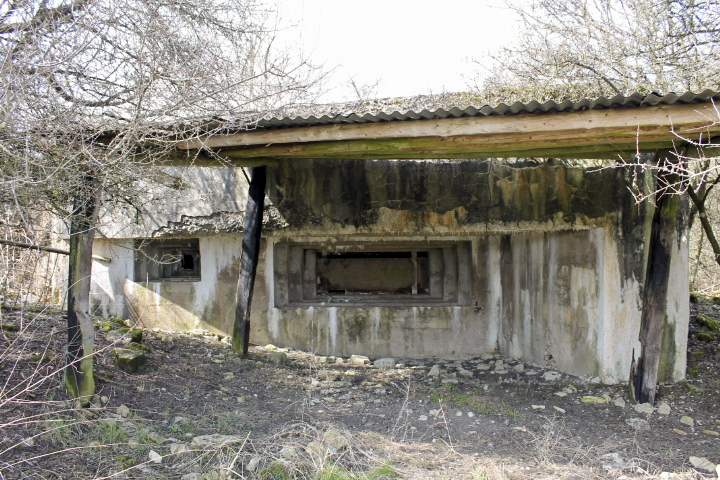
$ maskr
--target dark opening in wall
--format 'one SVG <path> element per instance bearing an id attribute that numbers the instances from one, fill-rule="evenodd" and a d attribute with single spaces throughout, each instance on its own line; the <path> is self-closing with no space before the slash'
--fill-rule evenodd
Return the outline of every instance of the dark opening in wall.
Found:
<path id="1" fill-rule="evenodd" d="M 276 307 L 311 306 L 360 306 L 469 305 L 472 300 L 470 242 L 424 242 L 420 243 L 374 242 L 363 244 L 342 244 L 322 245 L 288 243 L 277 243 L 273 250 L 274 297 Z"/>
<path id="2" fill-rule="evenodd" d="M 403 294 L 408 295 L 429 294 L 428 251 L 392 251 L 388 252 L 316 252 L 317 295 Z"/>
<path id="3" fill-rule="evenodd" d="M 177 239 L 147 240 L 137 241 L 135 248 L 135 273 L 134 278 L 136 282 L 151 281 L 197 281 L 201 280 L 199 240 L 195 239 Z"/>

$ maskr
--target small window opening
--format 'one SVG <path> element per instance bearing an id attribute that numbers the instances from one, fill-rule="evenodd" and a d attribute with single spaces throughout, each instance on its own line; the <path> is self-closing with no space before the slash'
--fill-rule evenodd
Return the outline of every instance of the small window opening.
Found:
<path id="1" fill-rule="evenodd" d="M 198 239 L 190 239 L 176 240 L 170 239 L 168 240 L 147 240 L 139 242 L 136 247 L 135 270 L 135 281 L 170 281 L 175 280 L 200 281 L 200 255 Z"/>
<path id="2" fill-rule="evenodd" d="M 383 251 L 379 252 L 316 252 L 316 295 L 347 295 L 351 296 L 368 295 L 425 295 L 429 293 L 429 264 L 427 251 Z"/>

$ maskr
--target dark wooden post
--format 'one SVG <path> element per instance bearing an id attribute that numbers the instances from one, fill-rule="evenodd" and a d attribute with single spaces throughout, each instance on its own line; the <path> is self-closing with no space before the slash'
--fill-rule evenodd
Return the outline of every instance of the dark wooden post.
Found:
<path id="1" fill-rule="evenodd" d="M 654 404 L 666 312 L 668 284 L 673 243 L 677 241 L 677 226 L 678 196 L 673 187 L 662 189 L 669 185 L 675 185 L 679 178 L 670 172 L 659 170 L 657 176 L 656 191 L 656 205 L 652 223 L 648 249 L 648 259 L 644 287 L 643 306 L 639 338 L 641 345 L 641 354 L 638 359 L 634 379 L 634 394 L 637 402 Z M 660 166 L 678 162 L 674 152 L 664 151 L 656 155 L 656 163 Z"/>
<path id="2" fill-rule="evenodd" d="M 70 223 L 68 278 L 68 306 L 67 310 L 68 330 L 68 341 L 64 383 L 70 395 L 81 400 L 81 404 L 86 407 L 95 389 L 93 374 L 94 330 L 89 310 L 89 299 L 91 283 L 92 252 L 100 195 L 99 183 L 93 175 L 87 174 L 75 194 L 72 217 Z"/>
<path id="3" fill-rule="evenodd" d="M 240 269 L 237 287 L 237 301 L 232 341 L 233 349 L 246 356 L 248 352 L 250 332 L 250 311 L 254 284 L 259 256 L 259 250 L 261 234 L 266 182 L 266 166 L 252 168 L 251 178 L 245 216 Z"/>

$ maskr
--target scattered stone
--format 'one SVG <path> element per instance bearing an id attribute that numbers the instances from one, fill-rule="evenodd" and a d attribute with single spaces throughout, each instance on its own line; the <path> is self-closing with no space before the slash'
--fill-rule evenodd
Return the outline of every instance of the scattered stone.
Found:
<path id="1" fill-rule="evenodd" d="M 671 411 L 669 404 L 665 402 L 661 402 L 658 406 L 657 408 L 657 412 L 662 415 L 669 415 Z"/>
<path id="2" fill-rule="evenodd" d="M 485 371 L 490 370 L 491 366 L 485 363 L 480 363 L 478 364 L 477 364 L 476 368 L 481 371 Z"/>
<path id="3" fill-rule="evenodd" d="M 143 339 L 143 330 L 139 328 L 132 328 L 128 331 L 128 335 L 130 339 L 130 341 L 136 343 L 141 344 Z"/>
<path id="4" fill-rule="evenodd" d="M 703 430 L 703 433 L 709 435 L 716 436 L 720 436 L 720 433 L 716 431 L 712 430 Z"/>
<path id="5" fill-rule="evenodd" d="M 638 404 L 634 405 L 634 410 L 639 413 L 649 414 L 653 413 L 655 409 L 654 408 L 651 404 L 647 403 L 640 403 L 642 404 Z"/>
<path id="6" fill-rule="evenodd" d="M 311 441 L 306 445 L 305 450 L 312 456 L 317 457 L 323 459 L 328 452 L 328 450 L 322 443 L 315 441 Z"/>
<path id="7" fill-rule="evenodd" d="M 106 396 L 101 396 L 100 399 L 101 405 L 104 406 L 108 404 L 109 402 L 109 398 Z"/>
<path id="8" fill-rule="evenodd" d="M 527 370 L 526 372 L 525 370 L 525 375 L 529 376 L 533 376 L 538 374 L 539 372 L 535 370 Z"/>
<path id="9" fill-rule="evenodd" d="M 694 427 L 694 419 L 688 416 L 683 416 L 680 418 L 680 422 L 691 427 Z"/>
<path id="10" fill-rule="evenodd" d="M 715 337 L 711 334 L 710 334 L 703 332 L 698 332 L 696 335 L 697 340 L 707 342 L 711 342 L 715 340 Z"/>
<path id="11" fill-rule="evenodd" d="M 568 395 L 567 393 L 563 391 L 553 393 L 557 396 L 561 397 L 566 397 Z"/>
<path id="12" fill-rule="evenodd" d="M 594 384 L 600 384 L 601 382 L 601 381 L 600 377 L 597 376 L 590 379 L 589 383 Z"/>
<path id="13" fill-rule="evenodd" d="M 481 355 L 481 360 L 486 361 L 484 360 L 489 360 L 494 359 L 494 356 L 495 355 L 486 353 Z"/>
<path id="14" fill-rule="evenodd" d="M 153 450 L 150 450 L 149 455 L 149 460 L 156 464 L 161 464 L 162 462 L 162 456 Z"/>
<path id="15" fill-rule="evenodd" d="M 139 370 L 146 362 L 146 356 L 143 352 L 128 348 L 117 348 L 112 351 L 114 357 L 115 363 L 119 368 L 127 373 L 133 373 Z"/>
<path id="16" fill-rule="evenodd" d="M 279 365 L 286 364 L 288 360 L 287 354 L 283 352 L 275 351 L 269 354 L 268 358 L 271 363 L 277 364 Z"/>
<path id="17" fill-rule="evenodd" d="M 124 405 L 120 405 L 116 410 L 117 414 L 124 418 L 129 417 L 131 412 L 129 408 L 128 407 Z"/>
<path id="18" fill-rule="evenodd" d="M 190 451 L 190 449 L 187 444 L 183 443 L 173 443 L 171 444 L 170 445 L 170 450 L 171 454 L 177 454 Z"/>
<path id="19" fill-rule="evenodd" d="M 173 420 L 173 424 L 182 424 L 187 423 L 188 419 L 188 418 L 181 416 L 175 416 Z"/>
<path id="20" fill-rule="evenodd" d="M 531 405 L 532 409 L 535 410 L 545 410 L 545 405 Z"/>
<path id="21" fill-rule="evenodd" d="M 613 400 L 613 404 L 621 408 L 624 408 L 626 404 L 625 400 L 621 397 L 617 397 Z"/>
<path id="22" fill-rule="evenodd" d="M 562 414 L 565 414 L 566 412 L 566 410 L 560 407 L 556 406 L 552 407 L 557 411 Z"/>
<path id="23" fill-rule="evenodd" d="M 155 432 L 151 431 L 146 434 L 147 439 L 154 443 L 160 444 L 164 443 L 165 439 L 160 435 Z"/>
<path id="24" fill-rule="evenodd" d="M 633 418 L 626 419 L 625 423 L 629 426 L 635 430 L 639 431 L 643 431 L 649 429 L 649 424 L 647 420 L 640 418 L 635 417 Z"/>
<path id="25" fill-rule="evenodd" d="M 580 399 L 581 402 L 586 403 L 604 404 L 607 403 L 607 399 L 603 397 L 593 396 L 582 396 Z"/>
<path id="26" fill-rule="evenodd" d="M 246 436 L 234 435 L 208 434 L 210 435 L 204 435 L 193 437 L 191 443 L 194 446 L 205 449 L 217 449 L 224 446 L 237 443 L 241 443 L 245 440 Z"/>
<path id="27" fill-rule="evenodd" d="M 720 333 L 720 323 L 716 320 L 706 315 L 698 314 L 696 317 L 696 319 L 699 323 L 715 333 Z"/>
<path id="28" fill-rule="evenodd" d="M 291 446 L 289 447 L 285 447 L 281 449 L 280 454 L 282 458 L 289 460 L 294 458 L 297 456 L 298 452 L 296 447 Z"/>
<path id="29" fill-rule="evenodd" d="M 463 412 L 461 411 L 457 411 L 456 413 L 456 417 L 461 417 L 463 416 Z"/>
<path id="30" fill-rule="evenodd" d="M 273 351 L 277 351 L 278 349 L 279 348 L 272 344 L 268 344 L 264 347 L 266 350 Z"/>
<path id="31" fill-rule="evenodd" d="M 226 372 L 222 375 L 224 375 L 224 380 L 230 380 L 236 377 L 234 372 Z"/>
<path id="32" fill-rule="evenodd" d="M 546 381 L 554 381 L 560 378 L 561 376 L 562 375 L 558 372 L 550 371 L 549 372 L 545 372 L 543 375 L 543 379 Z"/>
<path id="33" fill-rule="evenodd" d="M 458 369 L 457 373 L 462 377 L 467 378 L 471 378 L 473 377 L 473 373 L 461 367 L 458 367 Z"/>
<path id="34" fill-rule="evenodd" d="M 436 365 L 433 365 L 428 373 L 429 378 L 430 377 L 437 378 L 440 376 L 440 369 L 439 365 L 435 364 Z"/>
<path id="35" fill-rule="evenodd" d="M 245 468 L 250 472 L 252 472 L 256 471 L 261 461 L 261 457 L 255 456 L 250 459 L 250 460 Z"/>
<path id="36" fill-rule="evenodd" d="M 348 442 L 341 432 L 335 429 L 329 429 L 324 433 L 323 438 L 323 443 L 335 451 L 342 451 L 348 447 Z"/>
<path id="37" fill-rule="evenodd" d="M 22 448 L 29 448 L 34 446 L 35 444 L 34 438 L 30 437 L 26 438 L 21 441 L 19 446 Z"/>
<path id="38" fill-rule="evenodd" d="M 428 420 L 428 416 L 426 415 L 420 415 L 418 418 L 419 421 L 426 421 Z"/>
<path id="39" fill-rule="evenodd" d="M 437 417 L 439 415 L 440 411 L 436 409 L 432 409 L 428 411 L 429 415 L 434 416 L 432 417 Z"/>
<path id="40" fill-rule="evenodd" d="M 471 411 L 467 413 L 467 416 L 470 418 L 474 418 L 475 415 L 474 412 Z"/>
<path id="41" fill-rule="evenodd" d="M 381 358 L 374 361 L 373 364 L 374 367 L 380 369 L 391 369 L 395 368 L 396 363 L 396 359 L 394 358 Z"/>
<path id="42" fill-rule="evenodd" d="M 687 432 L 683 431 L 683 430 L 675 428 L 674 430 L 673 428 L 673 432 L 677 434 L 685 436 L 686 434 L 687 436 Z"/>
<path id="43" fill-rule="evenodd" d="M 700 457 L 690 456 L 689 460 L 691 464 L 694 468 L 710 472 L 711 473 L 716 473 L 716 464 L 712 463 L 708 459 L 704 457 Z"/>
<path id="44" fill-rule="evenodd" d="M 446 384 L 458 384 L 459 382 L 457 378 L 445 378 L 441 380 L 441 383 Z"/>
<path id="45" fill-rule="evenodd" d="M 244 396 L 240 396 L 236 398 L 237 402 L 240 403 L 245 403 L 246 399 Z"/>
<path id="46" fill-rule="evenodd" d="M 189 473 L 184 475 L 179 479 L 181 480 L 203 480 L 207 478 L 206 476 L 200 473 L 198 473 L 192 472 L 194 473 Z"/>
<path id="47" fill-rule="evenodd" d="M 359 355 L 351 355 L 348 361 L 349 364 L 354 365 L 362 365 L 369 364 L 370 362 L 369 358 L 365 356 Z"/>
<path id="48" fill-rule="evenodd" d="M 638 466 L 636 461 L 632 459 L 628 460 L 619 453 L 615 452 L 613 453 L 609 453 L 601 456 L 600 459 L 603 469 L 608 473 L 614 470 L 620 470 L 633 468 Z"/>
<path id="49" fill-rule="evenodd" d="M 505 367 L 503 360 L 496 360 L 495 363 L 495 370 L 503 370 Z"/>
<path id="50" fill-rule="evenodd" d="M 513 371 L 520 373 L 524 372 L 525 368 L 524 364 L 520 363 L 513 367 Z"/>

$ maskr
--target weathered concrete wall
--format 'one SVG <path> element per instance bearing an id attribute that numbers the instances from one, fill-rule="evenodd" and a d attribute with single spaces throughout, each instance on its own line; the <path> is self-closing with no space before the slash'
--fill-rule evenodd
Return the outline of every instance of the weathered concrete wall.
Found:
<path id="1" fill-rule="evenodd" d="M 270 175 L 265 232 L 252 307 L 251 341 L 289 346 L 328 354 L 413 357 L 441 355 L 475 355 L 496 350 L 534 364 L 549 365 L 574 375 L 599 376 L 608 383 L 627 379 L 633 347 L 637 350 L 649 207 L 638 207 L 627 190 L 625 173 L 619 170 L 589 170 L 556 162 L 508 161 L 373 161 L 369 162 L 283 161 Z M 470 278 L 463 280 L 473 299 L 468 304 L 365 306 L 296 305 L 278 308 L 274 301 L 273 255 L 277 247 L 288 240 L 314 246 L 348 243 L 364 246 L 392 243 L 469 242 L 472 265 Z M 202 281 L 133 282 L 131 241 L 97 240 L 97 253 L 115 258 L 109 266 L 96 265 L 93 303 L 101 313 L 134 317 L 146 325 L 168 328 L 209 328 L 229 333 L 233 320 L 242 225 L 227 218 L 242 218 L 240 199 L 232 211 L 213 212 L 212 202 L 192 206 L 196 214 L 155 214 L 153 236 L 192 236 L 200 239 Z M 674 254 L 661 380 L 683 379 L 688 315 L 687 246 L 683 238 Z M 220 199 L 243 189 L 235 185 L 218 194 Z"/>

